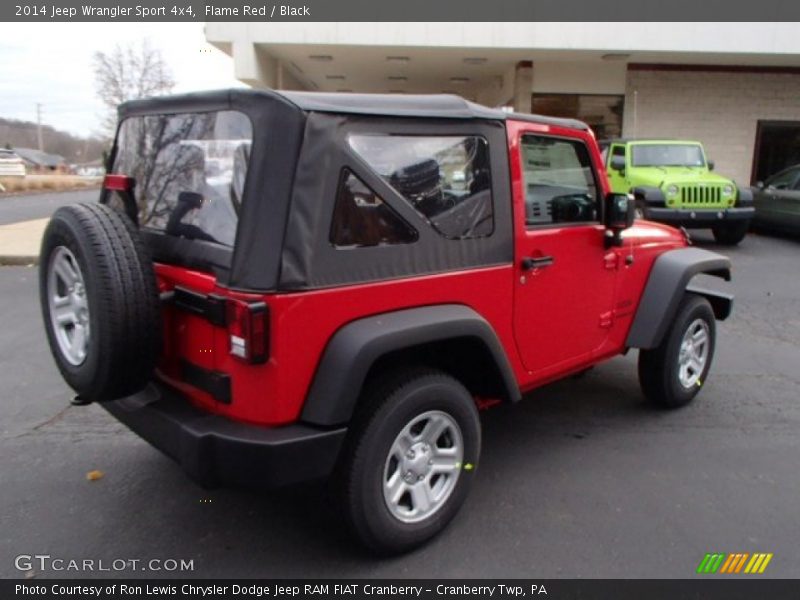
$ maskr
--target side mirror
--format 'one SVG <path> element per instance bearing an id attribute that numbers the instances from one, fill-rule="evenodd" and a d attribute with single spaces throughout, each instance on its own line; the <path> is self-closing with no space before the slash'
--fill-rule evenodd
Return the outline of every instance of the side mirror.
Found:
<path id="1" fill-rule="evenodd" d="M 620 234 L 623 230 L 632 226 L 635 218 L 635 205 L 634 200 L 627 195 L 623 194 L 612 194 L 607 195 L 605 199 L 605 203 L 604 224 L 606 228 L 606 232 L 607 246 L 618 246 L 622 243 Z"/>
<path id="2" fill-rule="evenodd" d="M 715 162 L 712 160 L 707 160 L 707 164 L 709 171 L 713 171 L 715 167 Z"/>
<path id="3" fill-rule="evenodd" d="M 621 156 L 616 155 L 611 157 L 610 165 L 611 169 L 612 169 L 621 173 L 625 171 L 625 158 Z"/>

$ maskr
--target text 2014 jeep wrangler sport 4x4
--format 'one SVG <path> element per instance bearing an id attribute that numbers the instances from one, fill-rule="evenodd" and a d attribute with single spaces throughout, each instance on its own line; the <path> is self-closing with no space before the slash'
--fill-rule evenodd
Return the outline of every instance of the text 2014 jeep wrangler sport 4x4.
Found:
<path id="1" fill-rule="evenodd" d="M 669 408 L 689 403 L 706 379 L 714 352 L 715 320 L 729 316 L 732 296 L 695 287 L 689 281 L 700 272 L 730 279 L 728 258 L 689 246 L 682 232 L 664 225 L 633 220 L 634 206 L 627 196 L 612 196 L 593 134 L 581 122 L 493 111 L 452 96 L 399 96 L 242 91 L 238 90 L 135 101 L 124 104 L 100 202 L 63 207 L 54 213 L 43 240 L 40 274 L 41 305 L 52 354 L 79 402 L 98 402 L 123 423 L 177 461 L 201 484 L 278 485 L 331 476 L 352 531 L 369 547 L 386 552 L 407 550 L 436 534 L 457 513 L 480 466 L 481 433 L 477 405 L 493 400 L 516 402 L 523 393 L 637 347 L 644 395 Z"/>

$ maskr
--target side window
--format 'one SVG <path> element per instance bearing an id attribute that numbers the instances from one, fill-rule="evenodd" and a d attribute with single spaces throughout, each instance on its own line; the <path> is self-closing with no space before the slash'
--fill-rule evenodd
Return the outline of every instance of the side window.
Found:
<path id="1" fill-rule="evenodd" d="M 524 135 L 520 147 L 525 190 L 526 224 L 531 226 L 560 223 L 593 222 L 599 219 L 599 195 L 591 164 L 590 156 L 585 145 L 579 141 L 535 135 Z"/>
<path id="2" fill-rule="evenodd" d="M 493 233 L 494 222 L 488 142 L 480 136 L 420 136 L 356 135 L 350 137 L 350 145 L 357 154 L 410 204 L 435 230 L 448 239 L 464 239 L 486 237 Z"/>
<path id="3" fill-rule="evenodd" d="M 621 145 L 616 145 L 612 147 L 611 157 L 619 157 L 625 160 L 625 146 Z M 610 165 L 610 159 L 609 162 Z"/>
<path id="4" fill-rule="evenodd" d="M 411 243 L 417 241 L 418 232 L 399 215 L 349 169 L 343 169 L 338 188 L 330 236 L 331 243 L 338 247 L 360 247 Z"/>
<path id="5" fill-rule="evenodd" d="M 777 175 L 767 181 L 767 185 L 778 190 L 783 190 L 792 188 L 793 184 L 798 177 L 798 170 L 792 169 Z M 797 188 L 797 185 L 793 186 Z M 799 179 L 798 183 L 800 183 Z"/>

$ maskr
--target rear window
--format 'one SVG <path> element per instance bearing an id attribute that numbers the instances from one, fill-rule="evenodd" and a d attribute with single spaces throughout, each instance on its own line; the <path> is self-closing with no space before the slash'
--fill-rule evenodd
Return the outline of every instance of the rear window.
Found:
<path id="1" fill-rule="evenodd" d="M 252 140 L 252 126 L 248 116 L 236 111 L 212 112 L 129 117 L 121 125 L 117 141 L 117 150 L 113 172 L 133 177 L 135 181 L 134 195 L 137 204 L 139 223 L 142 228 L 157 231 L 172 236 L 233 246 Z"/>

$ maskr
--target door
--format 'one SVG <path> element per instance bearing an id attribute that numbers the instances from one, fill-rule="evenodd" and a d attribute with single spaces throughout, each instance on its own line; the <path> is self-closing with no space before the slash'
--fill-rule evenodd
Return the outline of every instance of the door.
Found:
<path id="1" fill-rule="evenodd" d="M 795 180 L 794 185 L 791 190 L 787 190 L 780 195 L 779 210 L 784 216 L 787 224 L 792 231 L 800 232 L 800 178 Z"/>
<path id="2" fill-rule="evenodd" d="M 611 162 L 615 156 L 625 160 L 626 152 L 626 146 L 623 144 L 612 144 L 610 147 L 606 157 L 606 170 L 611 189 L 615 193 L 628 193 L 629 189 L 629 184 L 625 176 L 625 172 L 616 170 L 611 168 Z"/>
<path id="3" fill-rule="evenodd" d="M 796 176 L 793 184 L 785 189 L 776 190 L 775 211 L 778 221 L 788 229 L 795 231 L 800 231 L 800 169 L 794 169 Z"/>
<path id="4" fill-rule="evenodd" d="M 782 228 L 792 229 L 800 227 L 800 167 L 794 167 L 785 170 L 775 175 L 766 181 L 763 187 L 757 191 L 754 198 L 758 221 Z"/>
<path id="5" fill-rule="evenodd" d="M 605 249 L 601 205 L 604 188 L 592 162 L 585 140 L 532 132 L 523 130 L 512 147 L 512 175 L 515 179 L 515 206 L 516 256 L 514 319 L 518 348 L 524 364 L 536 380 L 553 376 L 586 363 L 603 345 L 613 324 L 612 310 L 618 257 L 616 252 Z"/>

